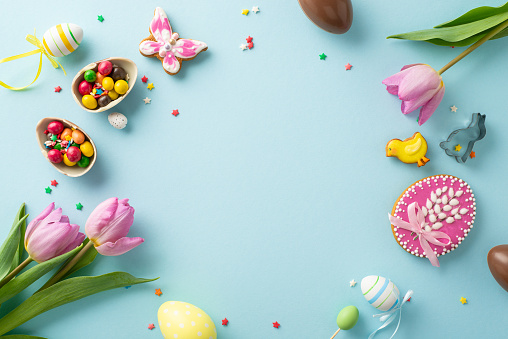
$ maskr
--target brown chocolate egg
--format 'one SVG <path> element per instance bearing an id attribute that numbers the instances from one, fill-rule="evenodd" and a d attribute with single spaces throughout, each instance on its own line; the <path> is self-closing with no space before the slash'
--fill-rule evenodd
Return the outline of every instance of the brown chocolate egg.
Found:
<path id="1" fill-rule="evenodd" d="M 353 12 L 351 0 L 298 0 L 303 11 L 310 20 L 319 27 L 328 32 L 335 34 L 342 34 L 347 32 L 351 28 L 353 17 Z"/>
<path id="2" fill-rule="evenodd" d="M 499 245 L 492 248 L 489 252 L 487 258 L 488 265 L 491 272 L 496 281 L 508 292 L 508 245 Z"/>

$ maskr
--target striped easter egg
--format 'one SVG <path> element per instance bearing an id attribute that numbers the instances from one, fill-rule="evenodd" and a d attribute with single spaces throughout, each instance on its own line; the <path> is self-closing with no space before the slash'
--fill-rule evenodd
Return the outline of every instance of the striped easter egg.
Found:
<path id="1" fill-rule="evenodd" d="M 46 31 L 43 37 L 43 43 L 44 47 L 51 56 L 60 57 L 70 54 L 79 47 L 83 37 L 83 31 L 81 27 L 77 25 L 69 23 L 61 23 L 63 24 L 55 25 Z"/>
<path id="2" fill-rule="evenodd" d="M 362 279 L 361 284 L 361 290 L 366 300 L 373 306 L 377 309 L 381 311 L 387 311 L 392 309 L 399 304 L 399 291 L 397 287 L 390 280 L 380 276 L 367 276 Z"/>

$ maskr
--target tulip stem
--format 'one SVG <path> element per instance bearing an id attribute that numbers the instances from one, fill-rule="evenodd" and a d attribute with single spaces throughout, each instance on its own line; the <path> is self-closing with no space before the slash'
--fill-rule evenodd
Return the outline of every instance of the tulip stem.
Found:
<path id="1" fill-rule="evenodd" d="M 452 60 L 437 72 L 441 75 L 443 73 L 455 64 L 473 51 L 487 41 L 497 34 L 504 30 L 504 29 L 508 27 L 508 20 L 507 20 L 496 27 L 475 43 L 469 47 Z"/>
<path id="2" fill-rule="evenodd" d="M 51 279 L 42 286 L 37 292 L 39 292 L 47 288 L 56 283 L 73 267 L 90 248 L 94 245 L 92 241 L 89 241 L 61 270 Z"/>
<path id="3" fill-rule="evenodd" d="M 11 280 L 22 270 L 29 264 L 34 260 L 30 257 L 29 257 L 24 261 L 17 267 L 4 278 L 0 283 L 0 288 L 1 288 Z"/>

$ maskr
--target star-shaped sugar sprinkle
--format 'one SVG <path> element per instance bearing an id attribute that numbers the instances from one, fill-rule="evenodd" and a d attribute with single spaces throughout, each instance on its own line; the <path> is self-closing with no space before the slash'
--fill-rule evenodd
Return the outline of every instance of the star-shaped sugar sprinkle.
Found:
<path id="1" fill-rule="evenodd" d="M 256 14 L 260 11 L 258 6 L 254 6 L 252 9 L 252 13 L 253 12 Z"/>
<path id="2" fill-rule="evenodd" d="M 249 42 L 247 45 L 249 49 L 252 49 L 254 45 L 253 42 Z"/>
<path id="3" fill-rule="evenodd" d="M 473 150 L 470 154 L 470 158 L 473 159 L 471 158 L 475 158 L 475 156 L 476 156 L 474 151 Z"/>
<path id="4" fill-rule="evenodd" d="M 351 287 L 355 287 L 355 286 L 357 283 L 354 279 L 349 282 L 350 286 Z"/>
<path id="5" fill-rule="evenodd" d="M 154 87 L 153 83 L 149 83 L 147 87 L 148 90 L 149 88 L 150 92 L 155 86 Z"/>
<path id="6" fill-rule="evenodd" d="M 245 44 L 241 44 L 239 48 L 243 50 L 241 51 L 245 51 L 247 49 L 247 45 Z"/>
<path id="7" fill-rule="evenodd" d="M 247 43 L 248 43 L 252 42 L 253 38 L 254 37 L 248 36 L 250 37 L 246 38 Z"/>
<path id="8" fill-rule="evenodd" d="M 352 64 L 351 66 L 348 62 L 345 66 L 346 71 L 351 70 L 352 66 Z"/>
<path id="9" fill-rule="evenodd" d="M 49 194 L 53 191 L 52 190 L 49 186 L 46 188 L 45 187 L 45 191 L 48 195 Z"/>
<path id="10" fill-rule="evenodd" d="M 141 99 L 143 100 L 145 104 L 150 104 L 151 103 L 151 99 L 147 97 L 145 99 Z"/>
<path id="11" fill-rule="evenodd" d="M 410 302 L 411 301 L 411 297 L 409 297 L 407 301 Z"/>
<path id="12" fill-rule="evenodd" d="M 151 324 L 149 324 L 148 327 L 149 330 L 153 330 L 155 327 L 153 323 Z"/>
<path id="13" fill-rule="evenodd" d="M 58 184 L 59 183 L 55 180 L 51 180 L 51 185 L 56 187 Z"/>
<path id="14" fill-rule="evenodd" d="M 454 105 L 450 107 L 451 112 L 457 112 L 457 110 L 458 108 Z"/>
<path id="15" fill-rule="evenodd" d="M 466 304 L 467 303 L 467 299 L 463 297 L 462 298 L 461 296 L 460 301 L 462 304 Z"/>
<path id="16" fill-rule="evenodd" d="M 248 9 L 243 9 L 242 12 L 243 15 L 248 15 L 249 11 Z"/>
<path id="17" fill-rule="evenodd" d="M 461 149 L 462 148 L 460 144 L 459 144 L 455 146 L 455 151 L 459 152 Z"/>
<path id="18" fill-rule="evenodd" d="M 280 325 L 277 321 L 273 323 L 273 327 L 278 329 L 280 326 Z"/>
<path id="19" fill-rule="evenodd" d="M 319 55 L 320 59 L 321 60 L 325 60 L 327 56 L 328 55 L 326 55 L 323 53 Z"/>
<path id="20" fill-rule="evenodd" d="M 102 15 L 98 15 L 98 16 L 97 20 L 101 22 L 105 21 L 104 20 L 104 17 Z"/>
<path id="21" fill-rule="evenodd" d="M 142 80 L 143 83 L 146 83 L 148 79 L 146 76 L 143 76 L 141 80 Z"/>
<path id="22" fill-rule="evenodd" d="M 155 293 L 157 296 L 161 296 L 162 294 L 161 289 L 157 289 L 156 288 Z"/>
<path id="23" fill-rule="evenodd" d="M 54 91 L 58 93 L 61 91 L 61 87 L 59 86 L 58 86 L 54 88 Z"/>
<path id="24" fill-rule="evenodd" d="M 173 109 L 172 115 L 176 116 L 175 117 L 179 115 L 180 114 L 178 110 L 178 109 L 174 110 Z"/>
<path id="25" fill-rule="evenodd" d="M 83 206 L 80 202 L 76 204 L 76 209 L 78 210 L 82 210 Z"/>
<path id="26" fill-rule="evenodd" d="M 227 326 L 229 321 L 227 318 L 224 318 L 222 321 L 222 325 L 225 326 Z"/>

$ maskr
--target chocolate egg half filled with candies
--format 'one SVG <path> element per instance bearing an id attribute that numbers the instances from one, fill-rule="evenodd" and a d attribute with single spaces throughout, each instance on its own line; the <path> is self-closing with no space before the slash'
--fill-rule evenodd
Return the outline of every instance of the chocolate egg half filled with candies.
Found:
<path id="1" fill-rule="evenodd" d="M 328 32 L 335 34 L 342 34 L 347 32 L 351 27 L 353 19 L 353 10 L 351 0 L 299 0 L 299 3 L 304 13 L 315 25 Z"/>

